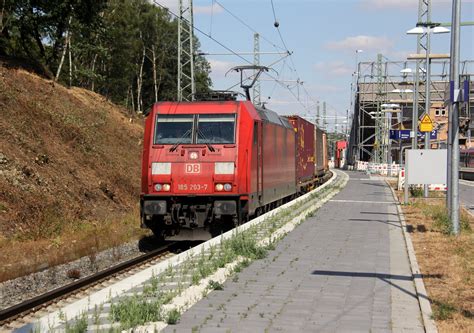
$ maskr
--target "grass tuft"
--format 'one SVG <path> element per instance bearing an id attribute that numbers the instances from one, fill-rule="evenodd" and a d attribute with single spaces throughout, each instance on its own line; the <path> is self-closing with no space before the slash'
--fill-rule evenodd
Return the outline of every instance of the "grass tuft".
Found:
<path id="1" fill-rule="evenodd" d="M 217 281 L 211 280 L 210 280 L 208 284 L 208 288 L 212 290 L 223 290 L 223 284 Z"/>
<path id="2" fill-rule="evenodd" d="M 83 333 L 87 332 L 88 328 L 88 322 L 87 315 L 86 313 L 82 313 L 79 317 L 74 320 L 72 324 L 71 324 L 67 321 L 66 320 L 65 327 L 65 332 L 68 333 Z"/>
<path id="3" fill-rule="evenodd" d="M 433 230 L 440 232 L 447 235 L 452 234 L 453 230 L 451 221 L 449 216 L 448 211 L 445 206 L 439 205 L 429 205 L 424 207 L 423 213 L 433 219 Z M 471 231 L 471 229 L 468 218 L 465 214 L 461 214 L 460 219 L 460 227 L 462 232 L 467 232 Z"/>
<path id="4" fill-rule="evenodd" d="M 180 313 L 177 309 L 173 309 L 169 311 L 167 317 L 166 322 L 171 325 L 175 325 L 179 320 L 180 318 Z"/>
<path id="5" fill-rule="evenodd" d="M 137 296 L 131 296 L 120 299 L 117 303 L 112 303 L 110 314 L 112 320 L 116 322 L 120 322 L 123 329 L 129 329 L 146 323 L 147 322 L 154 322 L 163 320 L 162 311 L 162 304 L 159 300 L 149 299 Z"/>
<path id="6" fill-rule="evenodd" d="M 456 308 L 452 305 L 447 303 L 435 301 L 434 304 L 433 314 L 433 318 L 436 320 L 446 320 L 452 318 L 453 314 L 456 312 Z"/>

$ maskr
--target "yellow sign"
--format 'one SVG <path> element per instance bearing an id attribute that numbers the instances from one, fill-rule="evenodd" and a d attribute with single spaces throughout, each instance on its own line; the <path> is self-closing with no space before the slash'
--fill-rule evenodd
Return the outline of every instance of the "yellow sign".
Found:
<path id="1" fill-rule="evenodd" d="M 434 130 L 434 126 L 432 121 L 428 114 L 424 114 L 422 117 L 421 121 L 419 123 L 419 128 L 420 132 L 430 132 Z"/>

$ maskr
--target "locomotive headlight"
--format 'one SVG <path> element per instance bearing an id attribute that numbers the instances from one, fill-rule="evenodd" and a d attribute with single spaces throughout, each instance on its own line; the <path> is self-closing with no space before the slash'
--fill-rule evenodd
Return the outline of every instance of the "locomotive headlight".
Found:
<path id="1" fill-rule="evenodd" d="M 166 192 L 170 191 L 171 187 L 170 184 L 164 184 L 162 188 L 163 188 L 163 191 L 168 191 Z"/>
<path id="2" fill-rule="evenodd" d="M 160 184 L 155 184 L 154 189 L 155 187 L 155 191 L 160 192 L 163 188 L 164 187 Z"/>
<path id="3" fill-rule="evenodd" d="M 194 152 L 190 152 L 189 154 L 189 158 L 192 160 L 194 160 L 198 159 L 198 152 L 192 151 Z"/>
<path id="4" fill-rule="evenodd" d="M 165 163 L 157 162 L 153 162 L 152 165 L 152 175 L 170 175 L 171 173 L 171 163 Z"/>
<path id="5" fill-rule="evenodd" d="M 232 190 L 232 185 L 227 183 L 228 184 L 224 184 L 224 187 L 223 185 L 224 190 L 228 192 Z"/>
<path id="6" fill-rule="evenodd" d="M 216 184 L 215 186 L 215 190 L 218 191 L 222 191 L 224 189 L 224 185 L 222 184 Z"/>
<path id="7" fill-rule="evenodd" d="M 216 162 L 215 165 L 215 174 L 234 174 L 234 162 Z"/>

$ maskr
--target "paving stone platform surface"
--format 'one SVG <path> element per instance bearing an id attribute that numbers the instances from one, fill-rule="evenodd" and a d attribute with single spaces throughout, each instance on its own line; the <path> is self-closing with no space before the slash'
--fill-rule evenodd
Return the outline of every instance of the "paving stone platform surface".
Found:
<path id="1" fill-rule="evenodd" d="M 167 326 L 165 332 L 416 332 L 424 332 L 408 259 L 406 248 L 394 200 L 388 187 L 382 179 L 355 172 L 349 172 L 350 179 L 346 187 L 321 208 L 313 217 L 309 218 L 283 239 L 267 258 L 254 262 L 235 278 L 227 280 L 222 291 L 214 291 L 183 314 L 178 324 Z"/>

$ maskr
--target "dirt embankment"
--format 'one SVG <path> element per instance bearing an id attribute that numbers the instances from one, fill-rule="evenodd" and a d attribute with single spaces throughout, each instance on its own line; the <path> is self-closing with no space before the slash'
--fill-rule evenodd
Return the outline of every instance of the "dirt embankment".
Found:
<path id="1" fill-rule="evenodd" d="M 140 183 L 141 144 L 143 128 L 141 120 L 130 121 L 125 110 L 109 102 L 102 96 L 87 90 L 76 88 L 69 89 L 20 69 L 7 69 L 0 64 L 0 254 L 0 261 L 15 268 L 29 256 L 37 264 L 44 260 L 38 258 L 46 253 L 55 252 L 54 259 L 46 259 L 51 264 L 86 253 L 93 247 L 104 247 L 133 236 L 138 225 L 137 209 Z M 4 268 L 0 275 L 5 274 L 8 269 Z M 21 256 L 18 251 L 28 252 Z"/>

